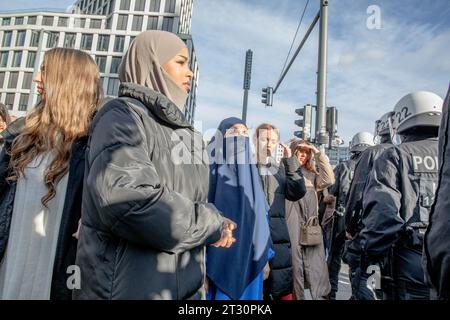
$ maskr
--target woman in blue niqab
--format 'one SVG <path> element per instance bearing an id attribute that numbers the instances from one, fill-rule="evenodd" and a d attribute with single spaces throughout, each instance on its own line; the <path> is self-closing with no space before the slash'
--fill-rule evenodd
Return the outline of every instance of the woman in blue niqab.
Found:
<path id="1" fill-rule="evenodd" d="M 211 158 L 209 201 L 215 205 L 223 214 L 227 218 L 237 223 L 237 229 L 232 232 L 237 242 L 230 248 L 225 250 L 221 248 L 208 247 L 206 268 L 209 281 L 209 286 L 207 298 L 211 300 L 262 300 L 263 294 L 263 270 L 272 255 L 270 233 L 268 221 L 268 206 L 255 162 L 252 155 L 249 137 L 241 134 L 227 134 L 238 125 L 245 125 L 239 118 L 229 118 L 222 121 L 215 136 L 209 145 Z"/>

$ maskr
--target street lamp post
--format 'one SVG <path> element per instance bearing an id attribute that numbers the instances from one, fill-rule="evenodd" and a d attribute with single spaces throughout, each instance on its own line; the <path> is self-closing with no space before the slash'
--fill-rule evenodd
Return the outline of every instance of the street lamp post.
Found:
<path id="1" fill-rule="evenodd" d="M 316 132 L 316 142 L 320 147 L 322 152 L 324 150 L 324 145 L 328 143 L 328 139 L 326 129 L 326 101 L 327 79 L 327 65 L 328 43 L 328 0 L 321 0 L 320 17 L 319 46 L 317 86 L 317 103 Z"/>

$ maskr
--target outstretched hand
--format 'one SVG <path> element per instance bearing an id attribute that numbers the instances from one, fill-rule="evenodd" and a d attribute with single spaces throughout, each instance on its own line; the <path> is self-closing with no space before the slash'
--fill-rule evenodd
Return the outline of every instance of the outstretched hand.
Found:
<path id="1" fill-rule="evenodd" d="M 212 245 L 212 246 L 217 247 L 229 248 L 233 245 L 232 244 L 236 242 L 236 240 L 233 236 L 233 230 L 235 230 L 237 226 L 234 222 L 226 218 L 222 225 L 221 230 L 221 236 L 220 240 L 213 244 Z"/>

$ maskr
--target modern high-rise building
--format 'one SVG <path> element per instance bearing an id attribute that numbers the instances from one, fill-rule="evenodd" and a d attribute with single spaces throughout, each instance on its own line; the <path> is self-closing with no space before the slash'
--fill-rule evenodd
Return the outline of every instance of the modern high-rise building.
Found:
<path id="1" fill-rule="evenodd" d="M 328 157 L 330 161 L 330 163 L 333 167 L 339 164 L 340 162 L 345 161 L 350 159 L 350 148 L 348 147 L 336 147 L 338 148 L 330 149 L 326 149 L 325 152 Z"/>
<path id="2" fill-rule="evenodd" d="M 190 52 L 190 67 L 194 74 L 190 95 L 185 107 L 185 114 L 188 121 L 193 123 L 195 112 L 199 70 L 192 39 L 190 35 L 193 0 L 79 0 L 65 12 L 59 12 L 47 10 L 0 12 L 0 101 L 9 107 L 13 114 L 23 116 L 29 108 L 36 104 L 38 97 L 36 88 L 32 80 L 33 74 L 42 63 L 43 53 L 51 48 L 58 47 L 74 48 L 88 52 L 95 60 L 100 70 L 102 85 L 107 96 L 116 96 L 119 88 L 118 69 L 123 55 L 136 35 L 145 30 L 164 30 L 178 34 L 185 41 Z"/>

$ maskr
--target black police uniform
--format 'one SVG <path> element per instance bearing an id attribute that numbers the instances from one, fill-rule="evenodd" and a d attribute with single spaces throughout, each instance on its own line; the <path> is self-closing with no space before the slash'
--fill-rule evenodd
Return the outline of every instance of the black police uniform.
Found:
<path id="1" fill-rule="evenodd" d="M 366 272 L 362 272 L 360 264 L 361 259 L 361 250 L 359 232 L 363 229 L 361 216 L 362 212 L 362 204 L 365 186 L 373 166 L 374 161 L 388 148 L 392 146 L 389 136 L 383 136 L 380 144 L 367 149 L 362 153 L 356 166 L 347 201 L 345 222 L 346 220 L 346 229 L 353 239 L 347 242 L 343 257 L 343 261 L 349 265 L 349 274 L 352 286 L 352 298 L 358 300 L 375 300 L 374 292 L 369 289 L 366 284 L 369 276 Z"/>
<path id="2" fill-rule="evenodd" d="M 428 223 L 429 214 L 433 200 L 438 178 L 438 138 L 423 134 L 404 135 L 402 144 L 388 149 L 375 161 L 364 192 L 363 205 L 363 223 L 364 227 L 360 234 L 362 253 L 361 267 L 365 270 L 370 265 L 377 263 L 381 265 L 382 280 L 381 285 L 385 299 L 429 299 L 429 288 L 424 282 L 424 273 L 421 262 L 422 256 L 423 237 Z"/>
<path id="3" fill-rule="evenodd" d="M 351 159 L 340 163 L 334 170 L 336 183 L 329 188 L 329 194 L 336 196 L 336 208 L 333 219 L 333 226 L 329 237 L 330 241 L 328 260 L 329 277 L 331 286 L 330 299 L 335 299 L 338 288 L 339 275 L 346 237 L 345 232 L 345 210 L 347 198 L 354 172 L 360 154 L 355 154 Z"/>

